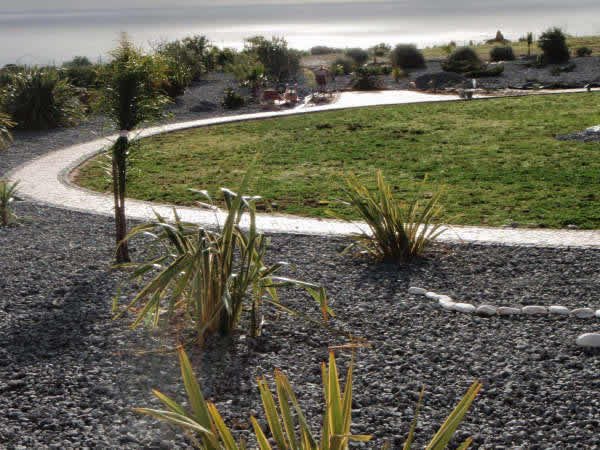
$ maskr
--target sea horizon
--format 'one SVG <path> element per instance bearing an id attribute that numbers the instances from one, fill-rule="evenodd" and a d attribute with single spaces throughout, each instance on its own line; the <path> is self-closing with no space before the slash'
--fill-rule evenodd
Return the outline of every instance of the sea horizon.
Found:
<path id="1" fill-rule="evenodd" d="M 461 45 L 493 38 L 499 29 L 507 39 L 516 40 L 528 32 L 539 33 L 551 26 L 558 26 L 568 33 L 576 36 L 600 34 L 600 22 L 592 23 L 588 17 L 600 17 L 600 5 L 585 0 L 578 9 L 560 2 L 530 2 L 525 5 L 515 0 L 509 0 L 499 7 L 493 2 L 480 2 L 476 8 L 458 3 L 432 6 L 416 0 L 405 1 L 355 2 L 235 5 L 171 8 L 103 8 L 86 9 L 0 10 L 0 66 L 7 64 L 58 65 L 77 56 L 87 56 L 93 61 L 106 60 L 108 51 L 117 44 L 121 32 L 126 32 L 137 45 L 150 49 L 158 42 L 177 39 L 196 34 L 206 35 L 216 46 L 242 49 L 244 39 L 256 35 L 285 37 L 291 47 L 306 50 L 317 45 L 345 48 L 350 47 L 367 47 L 383 42 L 393 45 L 400 43 L 411 43 L 421 47 L 443 44 L 454 41 Z"/>

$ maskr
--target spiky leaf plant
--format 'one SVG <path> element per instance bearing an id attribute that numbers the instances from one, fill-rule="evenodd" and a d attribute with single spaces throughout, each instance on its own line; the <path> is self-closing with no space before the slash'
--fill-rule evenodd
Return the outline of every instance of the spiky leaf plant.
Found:
<path id="1" fill-rule="evenodd" d="M 321 428 L 320 441 L 311 430 L 307 420 L 299 405 L 288 378 L 279 370 L 275 371 L 275 387 L 276 397 L 274 397 L 265 378 L 257 379 L 261 398 L 270 433 L 278 450 L 347 450 L 351 441 L 368 442 L 372 437 L 368 435 L 352 435 L 351 430 L 353 363 L 350 364 L 346 377 L 346 385 L 342 393 L 334 355 L 331 351 L 328 364 L 322 363 L 322 378 L 325 403 Z M 185 351 L 179 348 L 179 357 L 182 375 L 191 411 L 187 411 L 185 408 L 157 390 L 152 390 L 156 397 L 166 406 L 167 410 L 140 408 L 135 410 L 140 413 L 149 415 L 182 428 L 193 443 L 199 448 L 214 450 L 220 449 L 231 450 L 246 449 L 246 443 L 242 440 L 237 443 L 213 403 L 206 402 Z M 475 382 L 441 427 L 427 447 L 428 450 L 443 450 L 450 440 L 482 386 L 480 382 Z M 251 420 L 259 450 L 270 450 L 272 446 L 256 419 L 252 415 Z M 422 393 L 404 450 L 410 450 L 416 426 L 418 411 L 422 398 Z M 471 444 L 469 439 L 458 448 L 465 449 Z"/>
<path id="2" fill-rule="evenodd" d="M 0 150 L 7 150 L 9 143 L 13 141 L 13 139 L 9 129 L 15 126 L 17 124 L 11 120 L 9 115 L 0 112 Z"/>
<path id="3" fill-rule="evenodd" d="M 378 171 L 377 182 L 377 192 L 371 193 L 352 173 L 344 177 L 345 183 L 343 189 L 350 203 L 358 212 L 362 220 L 368 225 L 370 232 L 365 232 L 353 237 L 355 242 L 347 249 L 358 246 L 374 256 L 379 260 L 386 262 L 408 262 L 415 257 L 421 255 L 426 247 L 432 243 L 444 231 L 441 224 L 436 222 L 442 212 L 442 207 L 438 204 L 443 191 L 439 190 L 423 203 L 423 186 L 406 205 L 394 199 L 391 188 L 385 181 L 381 171 Z"/>
<path id="4" fill-rule="evenodd" d="M 14 200 L 17 188 L 19 182 L 10 183 L 8 180 L 0 180 L 0 225 L 4 226 L 8 226 L 16 220 L 16 216 L 14 214 L 11 209 L 11 204 Z"/>
<path id="5" fill-rule="evenodd" d="M 227 189 L 222 189 L 228 211 L 223 227 L 215 231 L 196 225 L 183 223 L 175 211 L 175 223 L 171 224 L 158 214 L 156 221 L 135 227 L 126 239 L 143 234 L 152 237 L 148 259 L 139 263 L 124 264 L 117 267 L 134 269 L 129 281 L 140 280 L 145 276 L 152 276 L 136 296 L 118 316 L 133 308 L 143 304 L 132 326 L 137 326 L 146 321 L 157 327 L 163 317 L 162 325 L 165 329 L 175 313 L 181 313 L 196 330 L 200 341 L 206 336 L 217 332 L 228 336 L 238 328 L 244 307 L 250 310 L 250 335 L 257 335 L 260 331 L 260 306 L 263 301 L 292 313 L 296 313 L 280 304 L 276 288 L 285 285 L 296 285 L 304 288 L 318 303 L 325 320 L 332 313 L 327 304 L 327 298 L 324 288 L 314 284 L 275 275 L 286 263 L 280 262 L 267 266 L 263 261 L 269 241 L 257 231 L 254 203 L 260 198 L 241 196 Z M 240 221 L 246 212 L 250 218 L 247 232 L 240 227 Z M 242 184 L 243 189 L 247 184 L 247 175 Z"/>

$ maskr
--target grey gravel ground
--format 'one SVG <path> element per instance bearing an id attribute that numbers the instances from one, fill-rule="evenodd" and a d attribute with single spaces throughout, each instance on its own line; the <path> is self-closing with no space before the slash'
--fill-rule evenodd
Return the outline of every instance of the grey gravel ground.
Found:
<path id="1" fill-rule="evenodd" d="M 473 435 L 476 448 L 600 448 L 600 354 L 576 348 L 575 338 L 583 332 L 598 332 L 598 320 L 550 318 L 483 318 L 443 312 L 433 302 L 406 293 L 410 285 L 422 286 L 464 301 L 499 305 L 554 304 L 600 308 L 600 250 L 550 249 L 465 245 L 437 245 L 424 259 L 410 266 L 381 265 L 339 254 L 348 241 L 340 238 L 273 234 L 269 260 L 288 260 L 299 268 L 292 276 L 324 284 L 337 317 L 331 324 L 368 340 L 371 345 L 355 354 L 354 433 L 372 433 L 375 440 L 364 447 L 377 449 L 386 439 L 399 449 L 408 430 L 421 385 L 428 386 L 417 434 L 418 445 L 426 442 L 475 378 L 484 380 L 484 388 L 457 436 Z M 24 219 L 20 226 L 0 229 L 0 258 L 4 263 L 0 280 L 0 381 L 0 448 L 180 448 L 187 444 L 166 426 L 132 413 L 135 406 L 158 406 L 149 389 L 155 388 L 184 399 L 174 355 L 137 355 L 134 351 L 156 348 L 158 343 L 150 332 L 127 330 L 128 320 L 111 321 L 110 305 L 121 274 L 109 270 L 113 249 L 113 221 L 109 218 L 62 210 L 26 202 L 17 202 L 16 213 Z M 211 341 L 204 352 L 190 352 L 206 396 L 214 402 L 237 433 L 248 434 L 249 413 L 263 416 L 254 377 L 281 369 L 289 375 L 312 423 L 317 423 L 321 402 L 319 363 L 327 358 L 328 346 L 343 343 L 342 339 L 283 314 L 279 319 L 267 308 L 264 337 L 255 341 L 237 335 L 233 342 Z M 44 133 L 16 133 L 17 143 L 0 157 L 0 173 L 47 151 L 85 140 L 102 130 L 101 119 L 78 128 Z M 315 305 L 301 291 L 282 291 L 284 303 L 317 316 Z M 186 98 L 174 120 L 187 119 Z M 339 352 L 338 362 L 347 368 L 349 353 Z"/>

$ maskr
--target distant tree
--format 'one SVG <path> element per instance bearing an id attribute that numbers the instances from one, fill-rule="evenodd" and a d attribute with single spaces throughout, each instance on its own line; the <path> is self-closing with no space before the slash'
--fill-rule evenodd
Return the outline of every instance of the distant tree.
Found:
<path id="1" fill-rule="evenodd" d="M 278 82 L 295 77 L 300 67 L 300 52 L 289 48 L 286 39 L 279 37 L 272 37 L 270 41 L 261 36 L 255 36 L 245 40 L 245 47 L 244 52 L 248 54 L 254 54 L 265 69 L 266 75 L 273 80 Z"/>
<path id="2" fill-rule="evenodd" d="M 368 52 L 363 49 L 359 48 L 350 48 L 345 50 L 345 55 L 349 57 L 354 61 L 357 66 L 361 66 L 365 64 L 368 60 L 369 56 Z"/>
<path id="3" fill-rule="evenodd" d="M 538 45 L 542 51 L 544 62 L 550 64 L 557 64 L 567 62 L 571 56 L 566 41 L 566 36 L 560 28 L 555 27 L 547 30 L 541 34 L 538 40 Z"/>
<path id="4" fill-rule="evenodd" d="M 534 37 L 532 32 L 528 32 L 526 36 L 526 40 L 528 47 L 528 52 L 527 56 L 530 57 L 531 55 L 531 47 L 534 41 Z"/>
<path id="5" fill-rule="evenodd" d="M 383 57 L 390 53 L 391 49 L 391 46 L 385 43 L 380 43 L 380 44 L 373 46 L 370 50 L 373 55 L 373 63 L 377 65 L 377 57 Z"/>

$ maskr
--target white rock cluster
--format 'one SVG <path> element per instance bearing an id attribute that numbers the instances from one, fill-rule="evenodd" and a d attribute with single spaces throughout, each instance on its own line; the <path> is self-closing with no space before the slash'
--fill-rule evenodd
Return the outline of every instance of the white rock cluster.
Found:
<path id="1" fill-rule="evenodd" d="M 408 291 L 410 294 L 423 295 L 427 298 L 438 302 L 441 308 L 448 311 L 453 311 L 484 316 L 493 316 L 497 315 L 502 316 L 526 315 L 535 316 L 543 315 L 568 316 L 581 319 L 600 318 L 600 309 L 595 311 L 590 308 L 579 308 L 571 310 L 561 305 L 555 305 L 548 307 L 537 305 L 529 305 L 521 308 L 511 307 L 498 307 L 491 305 L 484 304 L 477 307 L 469 303 L 455 302 L 450 296 L 439 294 L 420 287 L 410 287 Z M 576 341 L 578 346 L 591 348 L 600 348 L 600 333 L 587 333 L 578 337 Z"/>

